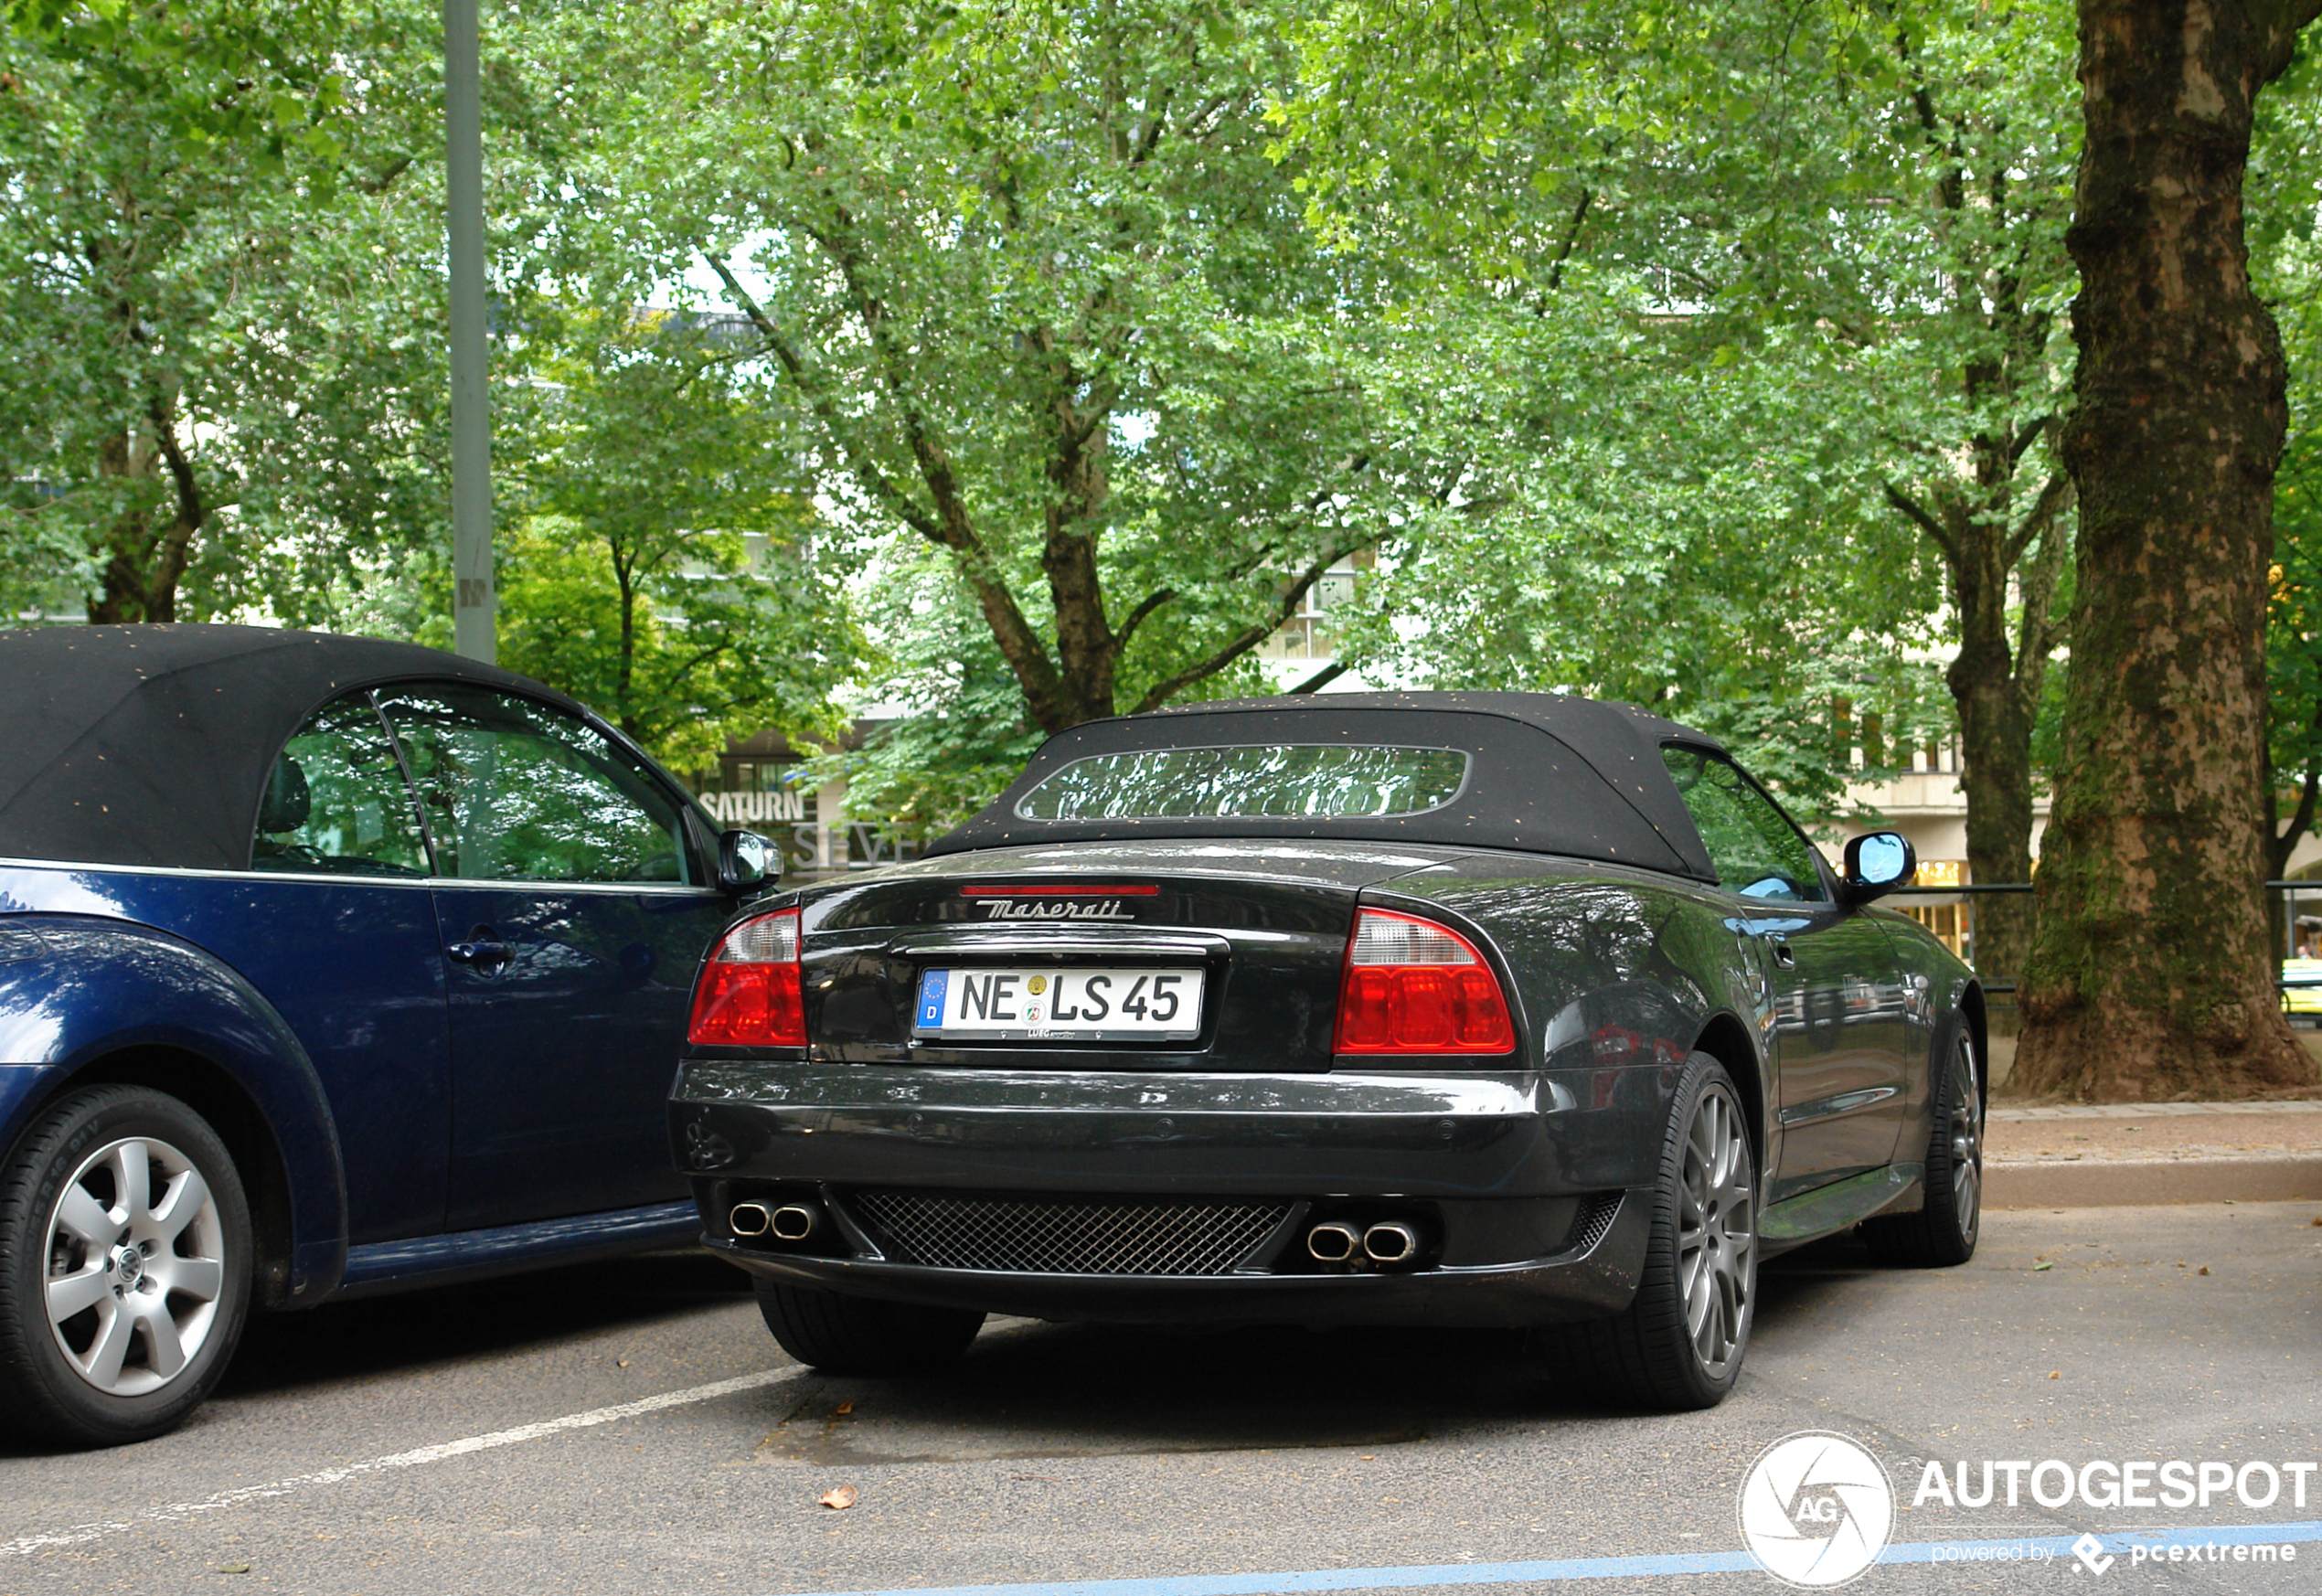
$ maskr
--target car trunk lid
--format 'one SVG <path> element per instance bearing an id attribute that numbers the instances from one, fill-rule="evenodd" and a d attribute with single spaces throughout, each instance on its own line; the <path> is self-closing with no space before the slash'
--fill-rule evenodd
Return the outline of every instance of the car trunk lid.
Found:
<path id="1" fill-rule="evenodd" d="M 950 1067 L 1078 1069 L 1327 1070 L 1341 968 L 1358 895 L 1367 887 L 1449 864 L 1458 850 L 1313 842 L 1236 843 L 1087 844 L 946 856 L 809 899 L 804 960 L 811 1048 L 817 1059 Z"/>

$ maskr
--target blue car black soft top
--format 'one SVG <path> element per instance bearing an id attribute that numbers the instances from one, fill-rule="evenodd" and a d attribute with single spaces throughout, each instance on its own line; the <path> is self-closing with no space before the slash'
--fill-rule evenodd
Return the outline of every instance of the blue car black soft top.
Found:
<path id="1" fill-rule="evenodd" d="M 318 707 L 342 692 L 389 680 L 457 680 L 520 692 L 579 714 L 579 705 L 527 677 L 432 649 L 385 640 L 221 624 L 59 625 L 0 631 L 0 857 L 208 869 L 247 869 L 265 781 L 283 743 Z"/>

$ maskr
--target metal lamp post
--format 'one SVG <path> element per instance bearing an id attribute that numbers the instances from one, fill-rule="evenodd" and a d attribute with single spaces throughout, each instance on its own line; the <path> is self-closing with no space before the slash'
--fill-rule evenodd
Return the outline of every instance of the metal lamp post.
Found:
<path id="1" fill-rule="evenodd" d="M 496 607 L 494 576 L 485 250 L 483 217 L 478 0 L 444 0 L 451 396 L 455 650 L 463 656 L 493 664 L 496 654 Z"/>

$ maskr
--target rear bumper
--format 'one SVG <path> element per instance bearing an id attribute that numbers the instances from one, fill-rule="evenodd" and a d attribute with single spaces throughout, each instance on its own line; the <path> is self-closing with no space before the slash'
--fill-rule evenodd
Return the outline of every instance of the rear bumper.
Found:
<path id="1" fill-rule="evenodd" d="M 1527 1325 L 1618 1312 L 1635 1294 L 1670 1085 L 1654 1067 L 1563 1071 L 1217 1074 L 921 1069 L 800 1062 L 695 1060 L 680 1070 L 672 1101 L 673 1144 L 704 1214 L 707 1243 L 759 1275 L 858 1294 L 1058 1319 Z M 871 1189 L 1035 1197 L 1270 1198 L 1284 1204 L 1282 1232 L 1227 1272 L 1198 1275 L 1086 1274 L 927 1266 L 864 1225 L 849 1194 Z M 1408 1271 L 1324 1271 L 1305 1254 L 1305 1228 L 1337 1217 L 1411 1218 L 1431 1236 L 1425 1260 Z M 822 1204 L 836 1222 L 804 1248 L 732 1235 L 726 1219 L 735 1200 L 777 1197 Z"/>
<path id="2" fill-rule="evenodd" d="M 1257 1271 L 1199 1277 L 1065 1274 L 935 1268 L 877 1259 L 814 1257 L 752 1249 L 729 1238 L 705 1235 L 705 1244 L 757 1276 L 855 1295 L 1052 1320 L 1168 1324 L 1283 1323 L 1319 1327 L 1349 1325 L 1525 1327 L 1605 1316 L 1624 1310 L 1635 1294 L 1645 1251 L 1652 1193 L 1636 1191 L 1620 1200 L 1601 1237 L 1580 1237 L 1560 1255 L 1512 1265 L 1423 1268 L 1408 1273 L 1278 1274 Z"/>

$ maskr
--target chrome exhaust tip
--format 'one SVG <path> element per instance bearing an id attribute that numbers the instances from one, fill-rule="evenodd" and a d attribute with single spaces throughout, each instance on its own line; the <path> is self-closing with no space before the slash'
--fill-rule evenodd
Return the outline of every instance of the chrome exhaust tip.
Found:
<path id="1" fill-rule="evenodd" d="M 813 1208 L 799 1204 L 789 1204 L 775 1209 L 771 1216 L 770 1228 L 774 1238 L 787 1241 L 804 1240 L 812 1234 L 817 1225 L 817 1216 Z"/>
<path id="2" fill-rule="evenodd" d="M 1343 1222 L 1328 1221 L 1312 1227 L 1307 1235 L 1306 1245 L 1310 1255 L 1318 1261 L 1336 1263 L 1349 1261 L 1356 1256 L 1361 1239 L 1352 1227 Z"/>
<path id="3" fill-rule="evenodd" d="M 730 1230 L 738 1237 L 753 1237 L 766 1234 L 773 1223 L 774 1215 L 763 1203 L 749 1201 L 734 1205 L 729 1215 Z"/>
<path id="4" fill-rule="evenodd" d="M 1416 1259 L 1420 1247 L 1420 1239 L 1412 1227 L 1399 1221 L 1389 1221 L 1372 1225 L 1364 1232 L 1361 1240 L 1364 1252 L 1371 1261 L 1383 1266 L 1411 1262 Z"/>

